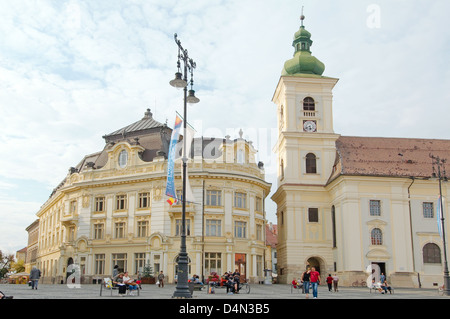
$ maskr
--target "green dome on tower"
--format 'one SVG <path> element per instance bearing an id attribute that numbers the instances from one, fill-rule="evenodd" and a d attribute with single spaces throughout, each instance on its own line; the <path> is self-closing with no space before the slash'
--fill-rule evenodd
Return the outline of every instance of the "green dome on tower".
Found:
<path id="1" fill-rule="evenodd" d="M 301 19 L 302 23 L 300 28 L 294 35 L 294 40 L 292 45 L 295 49 L 294 57 L 291 59 L 285 62 L 284 67 L 282 71 L 282 75 L 290 75 L 309 74 L 321 76 L 325 69 L 325 65 L 315 57 L 311 53 L 310 48 L 313 42 L 311 39 L 311 33 L 306 30 L 303 24 L 304 17 L 302 14 Z"/>

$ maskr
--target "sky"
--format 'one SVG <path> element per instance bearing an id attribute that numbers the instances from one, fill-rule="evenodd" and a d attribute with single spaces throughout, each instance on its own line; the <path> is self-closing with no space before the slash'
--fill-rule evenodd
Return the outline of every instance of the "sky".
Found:
<path id="1" fill-rule="evenodd" d="M 236 138 L 240 129 L 247 140 L 251 140 L 258 151 L 256 160 L 264 162 L 267 182 L 272 183 L 272 191 L 266 200 L 267 220 L 276 224 L 276 206 L 270 198 L 276 188 L 276 157 L 272 150 L 277 138 L 276 105 L 271 101 L 285 61 L 293 57 L 292 37 L 299 28 L 301 11 L 304 6 L 305 27 L 312 35 L 312 54 L 325 64 L 324 76 L 340 78 L 333 92 L 334 133 L 349 136 L 405 137 L 450 139 L 449 121 L 450 95 L 450 29 L 448 25 L 449 0 L 197 0 L 68 0 L 0 0 L 0 188 L 0 250 L 12 253 L 28 245 L 26 228 L 35 220 L 37 211 L 67 174 L 69 168 L 78 164 L 84 156 L 104 149 L 102 136 L 141 119 L 149 107 L 155 119 L 173 126 L 176 111 L 182 112 L 182 93 L 168 85 L 176 71 L 177 53 L 174 32 L 197 65 L 194 71 L 194 89 L 201 102 L 188 108 L 188 120 L 199 136 Z"/>

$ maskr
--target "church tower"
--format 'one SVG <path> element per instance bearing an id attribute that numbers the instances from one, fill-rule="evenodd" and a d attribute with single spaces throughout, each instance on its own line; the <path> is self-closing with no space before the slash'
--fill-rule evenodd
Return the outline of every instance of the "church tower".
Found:
<path id="1" fill-rule="evenodd" d="M 311 33 L 306 30 L 304 24 L 305 17 L 301 15 L 301 27 L 294 35 L 293 46 L 295 51 L 293 58 L 285 62 L 272 101 L 276 104 L 278 117 L 278 140 L 274 150 L 277 154 L 278 168 L 277 190 L 272 199 L 276 202 L 279 233 L 277 252 L 279 279 L 287 284 L 294 277 L 298 278 L 307 266 L 314 266 L 319 269 L 322 275 L 333 270 L 333 256 L 329 196 L 326 187 L 336 156 L 336 147 L 335 143 L 339 136 L 333 131 L 332 100 L 332 91 L 339 79 L 323 76 L 325 65 L 311 54 Z"/>

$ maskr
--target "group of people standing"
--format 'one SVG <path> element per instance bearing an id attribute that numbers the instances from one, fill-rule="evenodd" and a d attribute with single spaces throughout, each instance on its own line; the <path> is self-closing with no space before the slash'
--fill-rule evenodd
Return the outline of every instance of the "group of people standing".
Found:
<path id="1" fill-rule="evenodd" d="M 298 286 L 302 288 L 302 292 L 306 294 L 306 298 L 309 298 L 309 292 L 311 288 L 314 300 L 318 297 L 318 287 L 321 282 L 320 274 L 314 266 L 309 268 L 304 272 L 302 273 L 301 278 L 299 283 L 294 277 L 293 283 L 295 289 Z M 329 291 L 331 292 L 334 286 L 334 291 L 337 292 L 338 290 L 338 283 L 339 279 L 337 275 L 332 276 L 330 273 L 326 279 Z"/>

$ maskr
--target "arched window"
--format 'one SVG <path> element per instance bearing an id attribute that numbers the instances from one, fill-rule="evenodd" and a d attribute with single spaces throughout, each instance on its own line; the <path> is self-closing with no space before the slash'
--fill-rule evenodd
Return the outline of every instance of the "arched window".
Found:
<path id="1" fill-rule="evenodd" d="M 306 173 L 317 173 L 316 157 L 314 154 L 310 153 L 309 152 L 306 156 Z"/>
<path id="2" fill-rule="evenodd" d="M 433 243 L 427 243 L 423 248 L 423 262 L 426 263 L 431 263 L 440 264 L 441 262 L 441 251 L 438 245 L 437 245 Z"/>
<path id="3" fill-rule="evenodd" d="M 285 160 L 281 159 L 280 168 L 280 174 L 281 178 L 279 179 L 283 180 L 284 178 L 284 161 Z"/>
<path id="4" fill-rule="evenodd" d="M 303 110 L 308 111 L 315 111 L 315 103 L 314 99 L 310 97 L 306 97 L 303 101 Z"/>
<path id="5" fill-rule="evenodd" d="M 381 245 L 383 244 L 382 237 L 382 231 L 378 228 L 374 228 L 371 232 L 371 241 L 372 245 Z"/>

